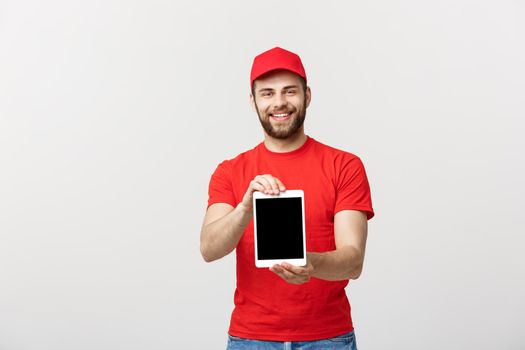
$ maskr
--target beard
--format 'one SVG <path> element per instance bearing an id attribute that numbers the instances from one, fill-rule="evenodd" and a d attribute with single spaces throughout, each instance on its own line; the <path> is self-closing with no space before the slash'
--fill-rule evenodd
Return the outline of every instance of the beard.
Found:
<path id="1" fill-rule="evenodd" d="M 301 127 L 303 126 L 306 114 L 306 100 L 302 109 L 293 111 L 295 115 L 292 120 L 287 123 L 282 123 L 276 126 L 272 124 L 270 119 L 270 115 L 265 113 L 262 117 L 257 105 L 255 102 L 257 113 L 259 117 L 259 120 L 263 128 L 269 136 L 279 139 L 286 139 L 296 134 Z"/>

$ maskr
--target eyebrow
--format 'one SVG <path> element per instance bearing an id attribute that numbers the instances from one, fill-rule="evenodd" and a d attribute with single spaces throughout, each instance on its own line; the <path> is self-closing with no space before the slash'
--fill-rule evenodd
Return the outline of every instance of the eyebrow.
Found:
<path id="1" fill-rule="evenodd" d="M 284 91 L 285 89 L 298 88 L 298 85 L 288 85 L 282 88 Z M 263 88 L 259 90 L 258 91 L 258 92 L 269 91 L 273 91 L 276 89 L 268 88 Z"/>

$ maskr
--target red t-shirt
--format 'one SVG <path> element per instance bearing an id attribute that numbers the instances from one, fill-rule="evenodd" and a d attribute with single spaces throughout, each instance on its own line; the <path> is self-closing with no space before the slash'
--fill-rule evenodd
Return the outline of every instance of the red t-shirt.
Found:
<path id="1" fill-rule="evenodd" d="M 353 154 L 333 148 L 308 137 L 306 142 L 300 148 L 290 152 L 280 153 L 270 152 L 262 142 L 256 147 L 218 165 L 210 180 L 208 207 L 214 203 L 227 203 L 235 207 L 241 202 L 251 180 L 257 175 L 270 174 L 281 180 L 287 189 L 300 189 L 304 190 L 305 212 L 306 250 L 313 252 L 323 252 L 335 250 L 334 229 L 334 215 L 339 211 L 347 209 L 365 211 L 369 220 L 374 216 L 368 180 L 361 160 Z M 237 266 L 237 285 L 234 296 L 235 307 L 232 314 L 229 331 L 229 335 L 253 339 L 283 341 L 306 341 L 334 337 L 353 330 L 350 305 L 345 291 L 348 281 L 329 281 L 313 278 L 301 285 L 289 284 L 267 268 L 256 268 L 255 263 L 253 224 L 251 219 L 236 248 Z"/>

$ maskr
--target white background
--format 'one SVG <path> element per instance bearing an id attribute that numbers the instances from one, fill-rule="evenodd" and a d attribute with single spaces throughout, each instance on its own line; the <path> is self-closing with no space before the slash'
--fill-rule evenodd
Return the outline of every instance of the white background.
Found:
<path id="1" fill-rule="evenodd" d="M 376 215 L 370 222 L 365 268 L 361 278 L 348 286 L 359 349 L 524 349 L 525 295 L 524 223 L 525 195 L 524 123 L 525 111 L 525 4 L 519 0 L 371 1 L 285 1 L 12 1 L 0 1 L 0 350 L 65 349 L 224 349 L 235 287 L 234 255 L 206 265 L 199 253 L 199 233 L 206 206 L 208 181 L 217 164 L 257 145 L 263 138 L 262 129 L 248 102 L 250 68 L 254 55 L 278 45 L 298 53 L 303 59 L 313 96 L 306 120 L 306 133 L 322 142 L 360 155 L 368 172 Z"/>

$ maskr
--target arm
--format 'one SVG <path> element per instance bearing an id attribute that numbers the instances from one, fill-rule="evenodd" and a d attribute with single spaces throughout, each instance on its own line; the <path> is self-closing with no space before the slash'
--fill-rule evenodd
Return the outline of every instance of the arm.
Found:
<path id="1" fill-rule="evenodd" d="M 242 202 L 235 207 L 225 203 L 216 203 L 211 205 L 208 209 L 205 216 L 200 237 L 201 242 L 200 246 L 201 254 L 206 262 L 210 262 L 221 258 L 227 255 L 234 250 L 253 214 L 251 210 L 246 210 Z"/>
<path id="2" fill-rule="evenodd" d="M 336 250 L 323 253 L 309 253 L 308 257 L 311 261 L 313 268 L 312 276 L 322 279 L 329 280 L 336 280 L 355 279 L 359 278 L 363 268 L 367 235 L 367 219 L 366 214 L 360 211 L 350 210 L 342 210 L 335 215 L 334 220 L 334 230 Z"/>
<path id="3" fill-rule="evenodd" d="M 227 255 L 235 249 L 246 227 L 253 216 L 253 191 L 260 191 L 269 194 L 271 193 L 276 194 L 286 189 L 283 183 L 278 179 L 269 174 L 257 175 L 250 183 L 241 203 L 238 204 L 235 208 L 231 205 L 226 203 L 217 203 L 210 205 L 206 213 L 201 230 L 200 243 L 200 248 L 201 254 L 206 262 L 210 262 L 221 258 Z"/>
<path id="4" fill-rule="evenodd" d="M 303 267 L 297 267 L 285 263 L 273 266 L 270 270 L 276 273 L 288 282 L 298 284 L 305 283 L 312 277 L 332 281 L 350 279 L 356 279 L 360 276 L 363 266 L 367 234 L 367 219 L 366 214 L 360 211 L 352 210 L 342 210 L 335 215 L 334 220 L 334 232 L 336 249 L 332 251 L 320 253 L 314 252 L 307 252 L 307 266 Z"/>

